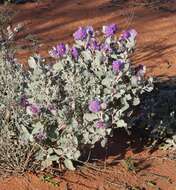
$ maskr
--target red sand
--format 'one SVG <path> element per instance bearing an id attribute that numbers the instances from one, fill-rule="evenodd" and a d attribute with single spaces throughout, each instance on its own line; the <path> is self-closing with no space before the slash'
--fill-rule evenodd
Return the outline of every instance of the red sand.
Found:
<path id="1" fill-rule="evenodd" d="M 24 38 L 29 34 L 35 34 L 41 41 L 39 52 L 46 57 L 48 49 L 59 42 L 70 42 L 72 39 L 72 33 L 76 30 L 78 26 L 91 25 L 98 29 L 105 24 L 114 22 L 119 24 L 120 30 L 133 27 L 139 32 L 137 47 L 133 60 L 135 64 L 145 64 L 148 69 L 148 75 L 167 77 L 176 77 L 176 3 L 171 2 L 161 5 L 161 9 L 154 9 L 159 7 L 155 7 L 132 6 L 133 0 L 129 1 L 123 6 L 116 3 L 113 4 L 110 0 L 43 0 L 42 2 L 36 3 L 30 3 L 13 6 L 20 11 L 15 19 L 15 23 L 23 23 L 25 26 L 24 31 L 17 37 L 17 43 L 21 45 L 30 43 Z M 134 187 L 138 186 L 147 190 L 176 190 L 176 159 L 171 160 L 171 153 L 167 156 L 167 152 L 161 151 L 156 151 L 150 155 L 149 150 L 141 150 L 137 152 L 132 152 L 132 149 L 126 150 L 122 144 L 124 143 L 119 140 L 116 145 L 116 149 L 111 152 L 107 158 L 106 162 L 108 163 L 106 168 L 99 171 L 94 169 L 83 168 L 75 172 L 68 172 L 62 177 L 57 178 L 61 187 L 55 188 L 47 183 L 43 183 L 38 177 L 31 175 L 26 175 L 26 177 L 8 179 L 0 184 L 0 190 L 54 190 L 52 189 L 64 190 L 129 190 L 128 186 Z M 130 155 L 135 160 L 137 173 L 127 171 L 124 164 L 124 158 Z M 34 50 L 24 49 L 17 52 L 20 62 L 25 63 L 28 57 Z M 106 164 L 103 161 L 103 166 Z"/>

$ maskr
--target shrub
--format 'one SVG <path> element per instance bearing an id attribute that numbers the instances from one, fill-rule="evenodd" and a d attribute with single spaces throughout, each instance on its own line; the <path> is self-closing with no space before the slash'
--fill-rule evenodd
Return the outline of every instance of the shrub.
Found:
<path id="1" fill-rule="evenodd" d="M 145 94 L 143 98 L 142 96 L 142 101 L 139 109 L 137 110 L 140 110 L 140 114 L 137 116 L 135 121 L 136 125 L 140 126 L 146 129 L 147 129 L 149 136 L 152 140 L 152 144 L 156 146 L 157 145 L 162 145 L 162 148 L 167 149 L 171 149 L 169 148 L 175 149 L 176 147 L 176 113 L 175 115 L 176 109 L 176 104 L 175 95 L 176 97 L 175 85 L 172 81 L 168 80 L 170 81 L 160 81 L 156 83 L 155 84 L 155 88 L 152 93 L 151 93 L 147 95 Z"/>
<path id="2" fill-rule="evenodd" d="M 34 143 L 30 143 L 26 144 L 22 143 L 19 135 L 19 131 L 26 125 L 26 128 L 28 124 L 26 119 L 22 117 L 24 115 L 21 113 L 25 111 L 20 108 L 19 102 L 19 97 L 21 97 L 23 92 L 23 72 L 22 67 L 13 60 L 8 53 L 5 44 L 1 46 L 0 63 L 0 119 L 0 175 L 17 174 L 21 173 L 38 168 L 39 164 L 35 162 L 34 156 L 37 150 Z"/>
<path id="3" fill-rule="evenodd" d="M 38 55 L 28 58 L 29 70 L 24 72 L 20 66 L 14 62 L 6 63 L 6 58 L 1 61 L 1 70 L 0 76 L 6 88 L 1 88 L 0 93 L 1 99 L 0 110 L 2 114 L 1 120 L 2 126 L 11 125 L 17 130 L 18 142 L 25 146 L 34 146 L 39 149 L 35 155 L 36 160 L 42 163 L 42 169 L 46 168 L 54 164 L 64 165 L 68 168 L 74 170 L 73 161 L 77 161 L 82 154 L 87 150 L 94 147 L 95 144 L 100 142 L 103 147 L 106 145 L 107 137 L 112 134 L 114 128 L 122 127 L 128 130 L 131 126 L 131 115 L 135 106 L 140 103 L 140 95 L 145 92 L 150 92 L 153 87 L 151 78 L 148 80 L 144 79 L 145 67 L 141 65 L 134 68 L 129 59 L 129 55 L 133 52 L 135 45 L 137 32 L 133 29 L 129 30 L 122 33 L 118 39 L 115 35 L 118 29 L 114 23 L 103 27 L 103 37 L 97 38 L 98 32 L 91 27 L 81 27 L 73 34 L 75 41 L 72 47 L 61 43 L 51 49 L 50 54 L 56 61 L 54 64 L 49 63 Z"/>

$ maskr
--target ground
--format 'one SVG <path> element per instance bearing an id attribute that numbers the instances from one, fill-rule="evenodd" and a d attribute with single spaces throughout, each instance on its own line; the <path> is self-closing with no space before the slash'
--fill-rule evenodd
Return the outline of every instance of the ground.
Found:
<path id="1" fill-rule="evenodd" d="M 13 6 L 19 12 L 14 20 L 14 24 L 20 23 L 24 26 L 24 30 L 17 36 L 16 41 L 19 46 L 17 51 L 17 55 L 21 63 L 26 63 L 28 56 L 36 50 L 46 57 L 48 56 L 48 51 L 51 47 L 59 42 L 72 42 L 72 33 L 76 30 L 78 26 L 92 25 L 96 28 L 100 28 L 103 24 L 116 23 L 119 25 L 119 31 L 129 28 L 135 28 L 139 34 L 137 40 L 137 47 L 132 59 L 135 64 L 145 64 L 147 67 L 147 75 L 168 78 L 174 78 L 176 75 L 176 5 L 173 0 L 167 1 L 155 1 L 151 4 L 144 6 L 144 1 L 136 1 L 134 0 L 126 1 L 122 4 L 120 0 L 45 0 L 34 3 L 29 3 Z M 140 139 L 135 143 L 131 145 L 126 144 L 130 137 L 126 137 L 126 135 L 121 135 L 112 140 L 113 145 L 110 144 L 105 152 L 98 151 L 98 153 L 94 152 L 98 161 L 81 167 L 75 172 L 68 171 L 63 175 L 57 178 L 59 187 L 54 187 L 50 183 L 42 182 L 42 180 L 34 175 L 28 174 L 24 177 L 11 178 L 3 181 L 0 186 L 0 190 L 51 190 L 55 189 L 62 190 L 86 190 L 90 189 L 95 190 L 137 190 L 137 188 L 148 190 L 176 190 L 176 153 L 168 151 L 152 150 L 141 145 Z M 38 48 L 34 48 L 32 42 L 33 36 L 39 44 Z"/>

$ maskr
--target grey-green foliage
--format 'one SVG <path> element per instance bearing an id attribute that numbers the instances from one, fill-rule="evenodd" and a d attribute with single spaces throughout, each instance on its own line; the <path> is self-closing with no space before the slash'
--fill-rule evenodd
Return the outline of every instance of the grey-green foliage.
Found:
<path id="1" fill-rule="evenodd" d="M 36 169 L 38 169 L 38 165 L 40 168 L 40 164 L 35 162 L 34 155 L 38 148 L 33 144 L 29 143 L 25 144 L 25 143 L 21 141 L 20 132 L 22 128 L 26 128 L 32 122 L 27 122 L 29 117 L 25 114 L 25 109 L 20 106 L 20 99 L 23 93 L 23 87 L 24 81 L 23 74 L 24 72 L 21 65 L 20 65 L 15 62 L 16 60 L 10 58 L 6 46 L 2 45 L 0 53 L 0 158 L 0 175 L 5 176 L 11 174 L 15 174 L 22 173 L 28 170 L 29 171 Z"/>
<path id="2" fill-rule="evenodd" d="M 12 116 L 14 111 L 16 111 L 16 108 L 20 106 L 18 106 L 19 99 L 21 96 L 23 92 L 22 87 L 23 89 L 23 74 L 22 67 L 14 62 L 12 62 L 5 58 L 7 56 L 6 55 L 3 50 L 2 50 L 0 54 L 0 112 L 1 118 L 4 117 L 7 119 Z"/>
<path id="3" fill-rule="evenodd" d="M 138 75 L 135 67 L 130 64 L 129 56 L 135 47 L 135 39 L 130 38 L 125 41 L 120 41 L 115 38 L 104 38 L 101 44 L 107 43 L 112 51 L 105 51 L 102 49 L 93 50 L 88 48 L 85 41 L 77 41 L 74 45 L 77 49 L 80 56 L 76 60 L 71 54 L 70 50 L 62 57 L 56 60 L 56 63 L 52 64 L 48 63 L 38 55 L 30 57 L 28 61 L 29 65 L 29 70 L 24 72 L 19 64 L 13 61 L 8 61 L 6 57 L 1 57 L 0 68 L 0 96 L 1 100 L 0 104 L 1 124 L 9 125 L 16 128 L 19 140 L 23 144 L 32 144 L 39 148 L 39 150 L 36 155 L 36 159 L 42 162 L 42 167 L 46 168 L 50 166 L 54 163 L 63 163 L 69 169 L 74 170 L 72 160 L 78 160 L 85 148 L 93 148 L 96 143 L 100 142 L 103 147 L 106 145 L 107 137 L 112 134 L 113 128 L 124 127 L 127 131 L 130 126 L 130 117 L 135 106 L 140 104 L 140 95 L 145 92 L 150 92 L 153 87 L 151 79 L 145 80 L 143 75 Z M 112 63 L 117 60 L 124 63 L 123 68 L 120 68 L 118 74 L 113 70 Z M 100 104 L 97 111 L 90 110 L 90 103 L 96 99 Z"/>
<path id="4" fill-rule="evenodd" d="M 54 162 L 59 163 L 63 160 L 66 167 L 70 169 L 74 169 L 71 160 L 78 160 L 85 147 L 93 148 L 97 142 L 101 142 L 101 146 L 105 146 L 108 135 L 112 134 L 112 129 L 118 127 L 124 127 L 128 130 L 129 126 L 127 122 L 134 107 L 140 103 L 140 95 L 146 91 L 150 92 L 153 88 L 151 79 L 148 81 L 141 77 L 136 77 L 135 68 L 131 64 L 128 56 L 134 47 L 135 43 L 134 39 L 127 42 L 126 46 L 122 44 L 116 39 L 109 39 L 109 45 L 114 47 L 112 53 L 107 53 L 100 50 L 92 51 L 84 46 L 86 45 L 77 41 L 75 45 L 79 52 L 79 57 L 76 61 L 69 52 L 65 57 L 58 59 L 54 65 L 49 64 L 44 64 L 42 58 L 37 55 L 30 57 L 28 62 L 30 67 L 28 73 L 25 78 L 26 85 L 24 91 L 25 96 L 29 102 L 29 106 L 33 105 L 39 108 L 39 113 L 33 115 L 27 108 L 26 113 L 32 122 L 30 126 L 24 129 L 22 137 L 32 142 L 36 142 L 42 148 L 36 158 L 42 161 L 43 168 L 49 167 Z M 113 60 L 120 60 L 125 62 L 124 68 L 117 74 L 113 73 L 112 66 Z M 96 99 L 101 103 L 101 111 L 94 113 L 89 110 L 89 102 Z M 40 133 L 46 137 L 40 142 L 35 136 Z M 103 126 L 97 127 L 99 121 L 103 122 Z"/>

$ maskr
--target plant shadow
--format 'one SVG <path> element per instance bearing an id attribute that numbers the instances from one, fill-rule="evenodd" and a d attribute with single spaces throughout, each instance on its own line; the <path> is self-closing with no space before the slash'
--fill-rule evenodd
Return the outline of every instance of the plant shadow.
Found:
<path id="1" fill-rule="evenodd" d="M 97 161 L 105 161 L 110 159 L 109 166 L 112 166 L 117 164 L 122 160 L 127 158 L 129 152 L 133 155 L 141 153 L 147 150 L 151 154 L 156 151 L 160 147 L 161 143 L 165 142 L 169 138 L 176 134 L 176 114 L 172 115 L 171 113 L 176 112 L 176 77 L 168 77 L 168 80 L 156 80 L 154 89 L 151 93 L 147 93 L 141 96 L 141 105 L 135 108 L 136 113 L 146 112 L 140 117 L 137 115 L 134 126 L 130 130 L 130 136 L 124 128 L 119 128 L 115 129 L 113 133 L 113 137 L 110 137 L 107 144 L 105 148 L 102 148 L 100 144 L 96 144 L 94 148 L 92 149 L 90 154 L 83 158 L 85 161 L 89 156 L 89 162 L 93 163 Z M 145 164 L 145 160 L 141 159 L 136 164 L 141 166 L 141 162 Z M 146 169 L 151 166 L 144 164 L 140 170 Z M 160 124 L 162 120 L 162 126 Z"/>

